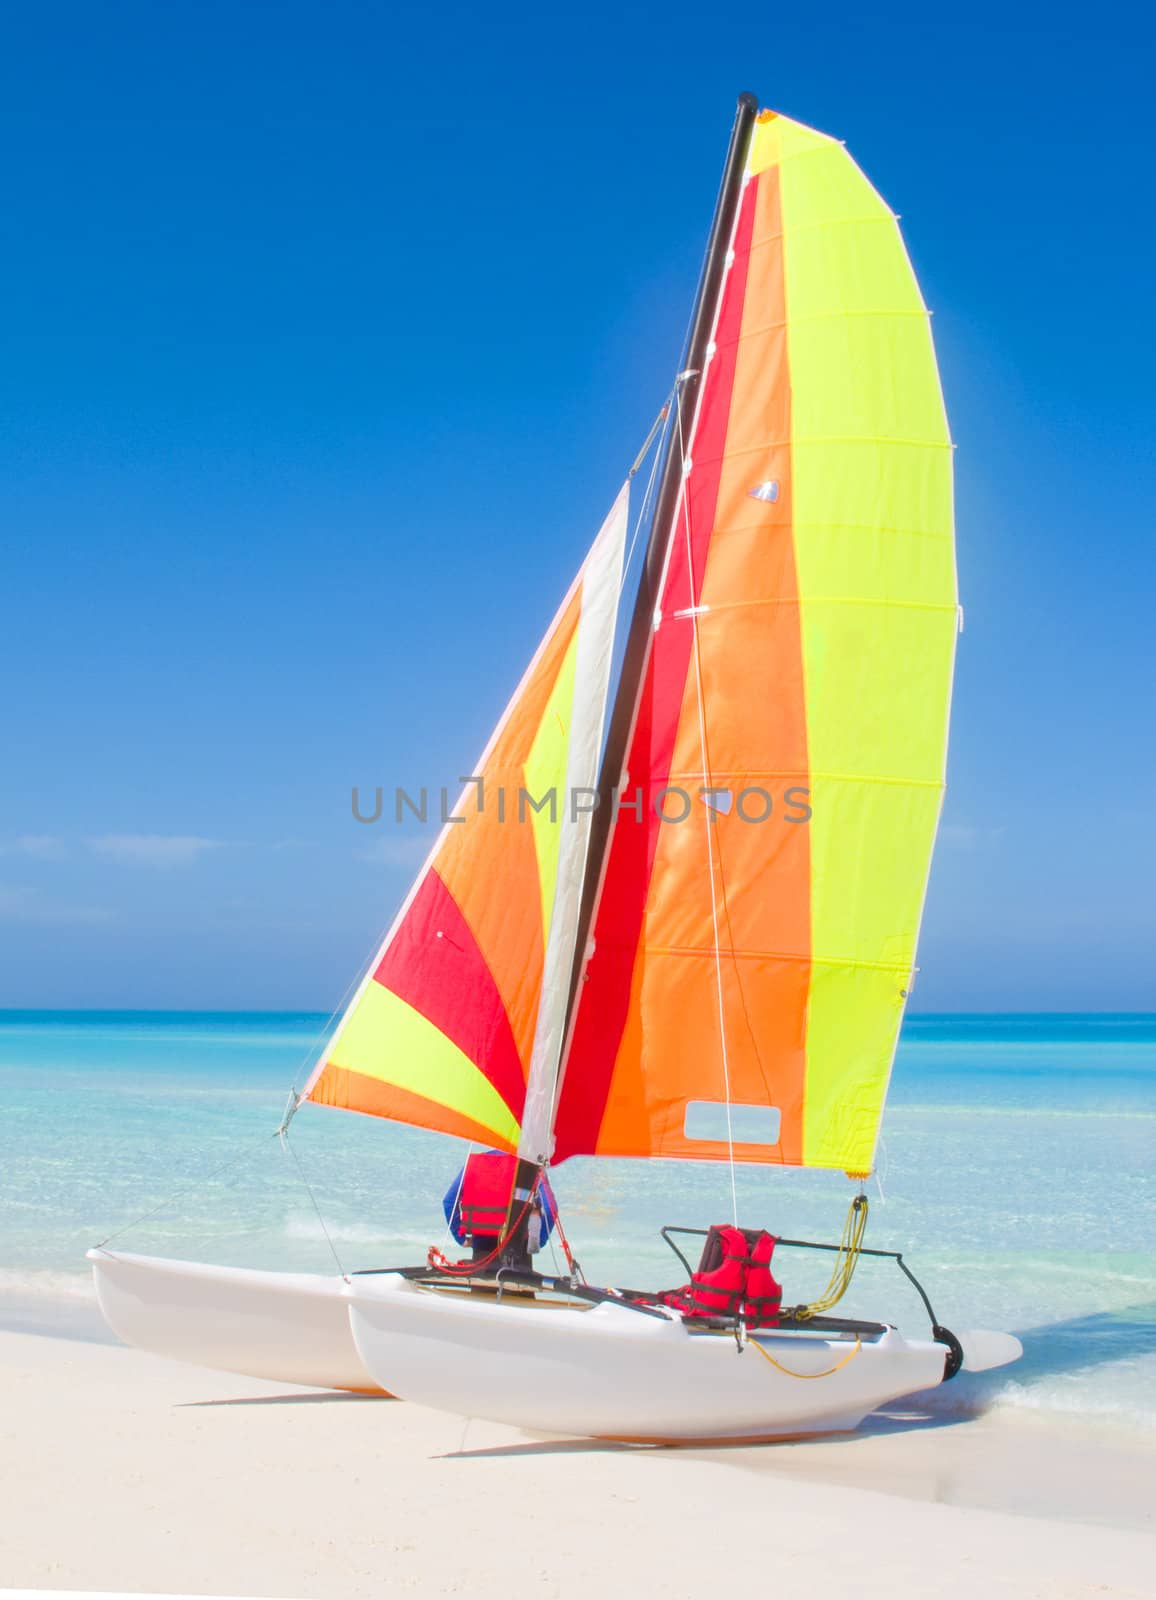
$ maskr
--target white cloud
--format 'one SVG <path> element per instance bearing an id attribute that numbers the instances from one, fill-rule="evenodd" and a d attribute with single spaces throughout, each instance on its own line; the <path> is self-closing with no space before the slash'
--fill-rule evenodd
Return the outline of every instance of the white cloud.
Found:
<path id="1" fill-rule="evenodd" d="M 38 888 L 0 886 L 0 923 L 49 926 L 88 925 L 112 921 L 112 912 L 102 908 L 54 902 L 44 896 Z"/>
<path id="2" fill-rule="evenodd" d="M 1002 839 L 1006 831 L 1006 827 L 979 827 L 971 824 L 955 823 L 941 824 L 938 833 L 938 839 L 945 847 L 968 851 L 975 850 L 995 843 Z"/>
<path id="3" fill-rule="evenodd" d="M 952 846 L 968 849 L 973 848 L 977 842 L 979 831 L 975 826 L 964 824 L 941 824 L 938 834 L 939 841 L 946 846 Z"/>
<path id="4" fill-rule="evenodd" d="M 222 845 L 220 841 L 191 835 L 125 834 L 111 834 L 89 839 L 89 845 L 93 852 L 107 859 L 122 863 L 163 868 L 186 866 Z"/>

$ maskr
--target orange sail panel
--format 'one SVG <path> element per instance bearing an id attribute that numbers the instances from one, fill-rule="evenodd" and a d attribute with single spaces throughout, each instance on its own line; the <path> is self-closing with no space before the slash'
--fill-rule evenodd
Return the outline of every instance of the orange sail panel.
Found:
<path id="1" fill-rule="evenodd" d="M 554 1159 L 578 1153 L 743 1160 L 869 1171 L 905 1000 L 942 794 L 957 611 L 952 522 L 951 451 L 928 320 L 894 216 L 838 141 L 766 112 L 758 120 L 691 434 L 684 444 L 684 476 L 594 919 L 593 939 L 566 1055 Z"/>
<path id="2" fill-rule="evenodd" d="M 624 487 L 412 890 L 304 1091 L 304 1099 L 403 1121 L 510 1150 L 517 1148 L 539 1020 L 545 960 L 570 971 L 576 930 L 569 906 L 582 872 L 588 816 L 571 796 L 595 785 L 629 502 Z M 561 1039 L 553 1061 L 536 1064 L 548 1118 Z"/>

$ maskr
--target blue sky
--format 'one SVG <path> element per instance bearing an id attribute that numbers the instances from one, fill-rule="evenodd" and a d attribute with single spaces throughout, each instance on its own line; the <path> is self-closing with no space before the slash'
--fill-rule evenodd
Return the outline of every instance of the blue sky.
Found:
<path id="1" fill-rule="evenodd" d="M 7 18 L 0 101 L 5 168 L 0 259 L 0 524 L 5 530 L 3 747 L 7 777 L 0 802 L 0 1004 L 331 1007 L 388 919 L 423 850 L 413 833 L 358 828 L 349 815 L 350 785 L 439 783 L 469 768 L 663 398 L 676 360 L 737 90 L 841 137 L 897 210 L 931 308 L 958 457 L 959 562 L 967 623 L 959 660 L 948 802 L 925 923 L 916 1009 L 1154 1008 L 1153 748 L 1151 21 L 1146 15 L 972 12 L 967 23 L 828 8 L 802 23 L 750 5 L 548 8 L 239 4 L 22 7 Z"/>

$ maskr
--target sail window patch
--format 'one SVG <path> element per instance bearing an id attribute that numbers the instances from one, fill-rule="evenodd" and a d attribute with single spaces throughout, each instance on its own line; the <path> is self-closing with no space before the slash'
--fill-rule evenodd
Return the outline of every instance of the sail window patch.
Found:
<path id="1" fill-rule="evenodd" d="M 729 815 L 733 807 L 734 799 L 732 791 L 728 788 L 711 787 L 699 789 L 699 797 L 708 808 L 723 815 Z"/>
<path id="2" fill-rule="evenodd" d="M 748 497 L 761 501 L 769 503 L 777 502 L 780 490 L 779 480 L 769 480 L 757 485 L 748 492 Z"/>
<path id="3" fill-rule="evenodd" d="M 781 1111 L 773 1106 L 731 1103 L 728 1134 L 728 1108 L 726 1102 L 694 1100 L 687 1102 L 684 1120 L 684 1137 L 691 1140 L 744 1144 L 774 1145 L 778 1143 L 781 1125 Z"/>

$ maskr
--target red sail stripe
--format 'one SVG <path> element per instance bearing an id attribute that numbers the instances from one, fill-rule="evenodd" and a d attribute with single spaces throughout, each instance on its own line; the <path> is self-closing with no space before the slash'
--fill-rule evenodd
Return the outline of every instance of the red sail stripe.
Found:
<path id="1" fill-rule="evenodd" d="M 456 903 L 437 871 L 432 868 L 423 880 L 406 915 L 373 976 L 445 1034 L 477 1066 L 520 1121 L 526 1087 L 523 1070 L 506 1009 L 488 965 Z M 401 1092 L 390 1085 L 391 1096 Z"/>
<path id="2" fill-rule="evenodd" d="M 643 788 L 644 813 L 640 822 L 630 810 L 620 810 L 611 839 L 604 886 L 594 925 L 594 953 L 586 971 L 589 991 L 597 994 L 597 1005 L 579 1005 L 556 1125 L 555 1163 L 573 1154 L 594 1152 L 625 1024 L 660 826 L 653 803 L 668 780 L 691 659 L 693 627 L 669 622 L 654 633 L 634 734 L 627 758 L 624 800 L 630 800 L 637 785 Z M 680 509 L 660 603 L 663 616 L 698 602 L 715 517 L 743 313 L 757 183 L 747 183 L 736 226 L 734 263 L 725 283 L 715 335 L 716 352 L 704 376 L 688 498 L 693 557 L 693 589 L 687 565 L 686 517 Z"/>

